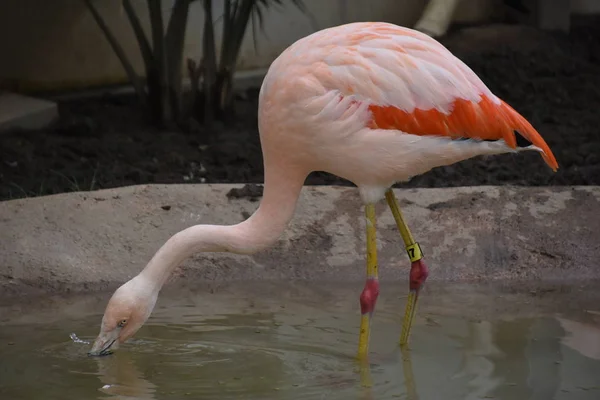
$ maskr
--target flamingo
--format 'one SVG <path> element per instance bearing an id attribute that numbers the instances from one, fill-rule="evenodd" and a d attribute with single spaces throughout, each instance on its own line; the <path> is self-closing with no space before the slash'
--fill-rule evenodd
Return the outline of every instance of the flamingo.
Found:
<path id="1" fill-rule="evenodd" d="M 375 204 L 386 199 L 404 242 L 410 262 L 409 291 L 399 344 L 407 345 L 419 294 L 429 274 L 421 248 L 410 232 L 391 187 L 437 167 L 452 164 L 472 157 L 533 150 L 539 152 L 548 166 L 556 172 L 558 164 L 548 145 L 530 123 L 509 105 L 492 93 L 473 71 L 436 40 L 418 31 L 384 22 L 357 22 L 324 29 L 300 39 L 287 48 L 274 60 L 263 81 L 259 96 L 258 121 L 264 160 L 264 193 L 258 209 L 245 221 L 229 226 L 201 224 L 189 227 L 173 235 L 155 254 L 141 272 L 116 290 L 106 306 L 99 333 L 90 351 L 89 355 L 106 355 L 135 334 L 150 316 L 160 291 L 170 274 L 182 261 L 197 252 L 228 252 L 238 254 L 251 254 L 267 248 L 277 241 L 291 219 L 306 177 L 313 171 L 327 171 L 354 183 L 364 207 L 366 222 L 366 282 L 360 297 L 361 315 L 357 357 L 364 360 L 368 354 L 371 322 L 379 293 Z"/>

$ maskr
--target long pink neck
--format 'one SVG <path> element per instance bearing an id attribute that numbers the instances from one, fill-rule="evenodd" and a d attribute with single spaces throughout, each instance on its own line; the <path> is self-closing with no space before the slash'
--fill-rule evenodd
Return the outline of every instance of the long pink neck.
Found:
<path id="1" fill-rule="evenodd" d="M 179 232 L 171 237 L 158 251 L 140 274 L 156 284 L 159 291 L 174 269 L 183 261 L 195 253 L 202 252 L 228 252 L 242 254 L 251 254 L 268 247 L 278 239 L 285 229 L 293 216 L 298 198 L 303 185 L 305 176 L 300 175 L 293 177 L 283 175 L 280 169 L 269 168 L 265 173 L 265 183 L 263 197 L 259 207 L 255 213 L 245 221 L 238 224 L 229 226 L 211 225 L 195 225 Z"/>

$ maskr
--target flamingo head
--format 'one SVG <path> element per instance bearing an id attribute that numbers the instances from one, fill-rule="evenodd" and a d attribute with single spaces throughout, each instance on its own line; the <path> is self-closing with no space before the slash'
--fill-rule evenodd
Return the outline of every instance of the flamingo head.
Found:
<path id="1" fill-rule="evenodd" d="M 109 301 L 106 308 L 102 319 L 100 332 L 88 354 L 91 356 L 102 356 L 111 354 L 113 350 L 118 349 L 119 345 L 124 342 L 135 334 L 147 320 L 151 313 L 157 300 L 158 292 L 150 282 L 145 281 L 138 276 L 127 282 L 117 289 Z"/>

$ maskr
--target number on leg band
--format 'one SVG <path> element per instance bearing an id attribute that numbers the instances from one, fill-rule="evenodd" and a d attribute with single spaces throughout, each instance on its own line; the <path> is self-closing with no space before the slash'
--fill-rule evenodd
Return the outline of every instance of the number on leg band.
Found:
<path id="1" fill-rule="evenodd" d="M 415 262 L 423 258 L 423 255 L 420 247 L 418 243 L 414 243 L 414 244 L 407 246 L 406 248 L 409 258 L 411 262 Z"/>

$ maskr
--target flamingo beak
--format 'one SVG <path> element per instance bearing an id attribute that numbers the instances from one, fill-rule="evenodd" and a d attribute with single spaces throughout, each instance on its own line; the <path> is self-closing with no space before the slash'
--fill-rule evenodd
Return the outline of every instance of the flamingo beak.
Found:
<path id="1" fill-rule="evenodd" d="M 88 356 L 106 356 L 112 354 L 112 349 L 118 348 L 118 335 L 119 333 L 117 329 L 107 332 L 101 332 L 95 341 L 91 349 L 88 353 Z"/>

